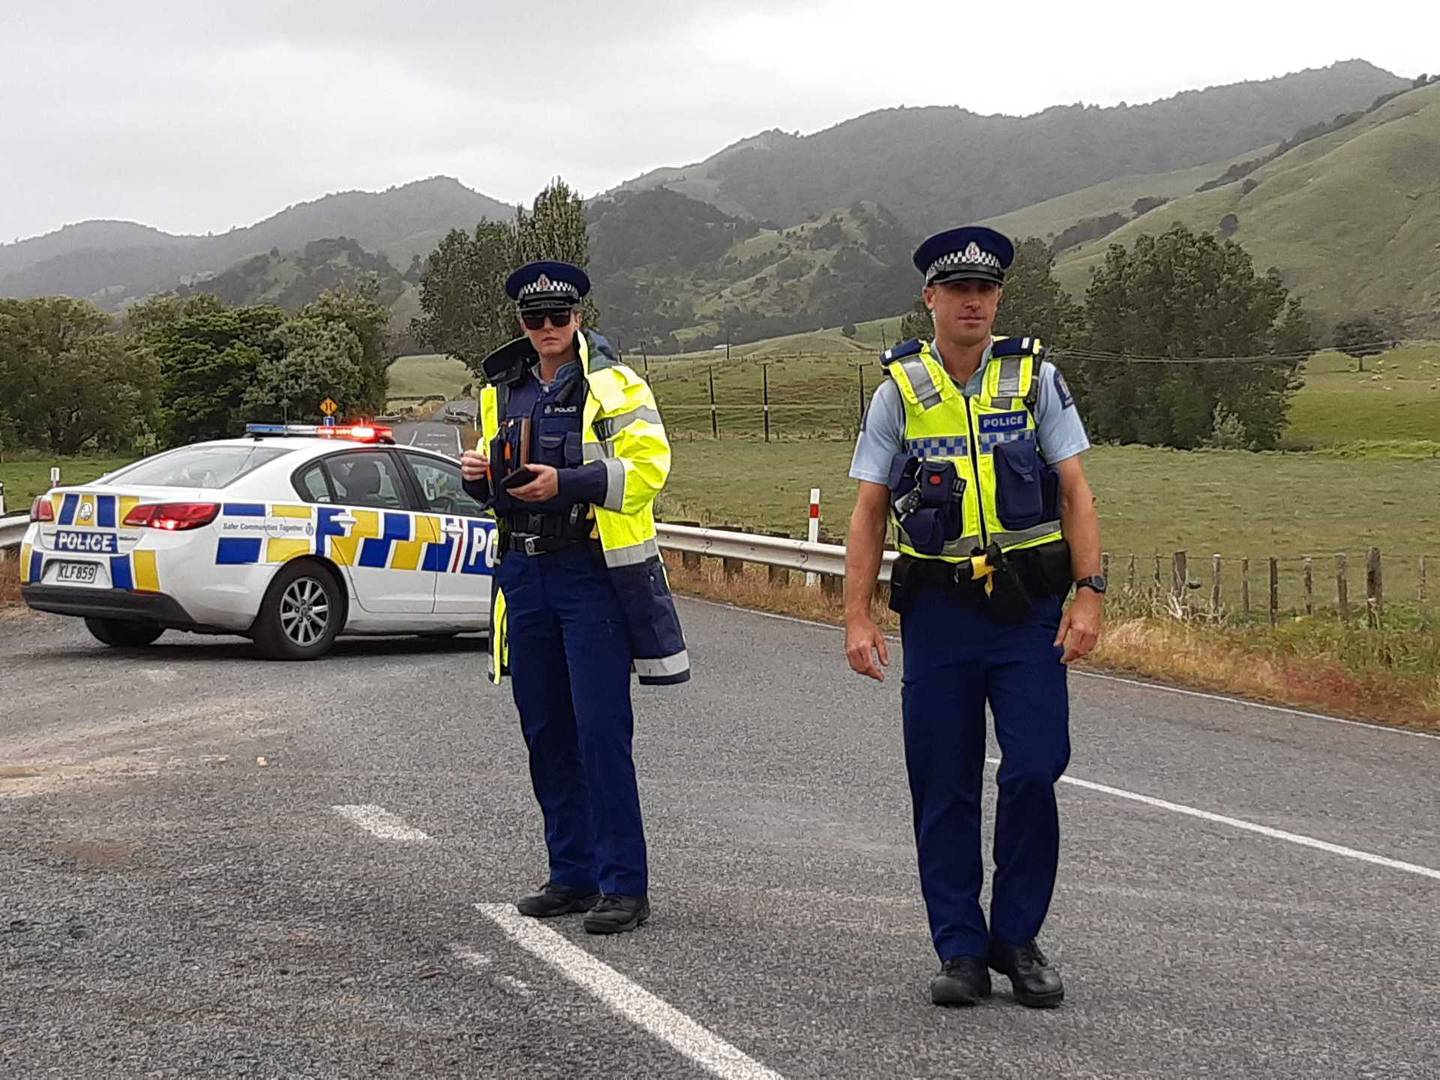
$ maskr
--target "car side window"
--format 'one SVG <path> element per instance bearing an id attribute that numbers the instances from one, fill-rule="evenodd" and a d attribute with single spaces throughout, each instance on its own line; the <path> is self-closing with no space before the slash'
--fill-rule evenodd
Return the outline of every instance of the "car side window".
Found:
<path id="1" fill-rule="evenodd" d="M 428 509 L 437 513 L 478 517 L 485 514 L 481 504 L 464 491 L 462 478 L 458 464 L 424 455 L 408 452 L 403 455 L 415 476 Z"/>
<path id="2" fill-rule="evenodd" d="M 396 510 L 406 509 L 405 490 L 397 463 L 387 453 L 380 451 L 358 450 L 332 455 L 325 459 L 325 467 L 335 491 L 337 502 L 347 505 Z"/>
<path id="3" fill-rule="evenodd" d="M 294 477 L 294 485 L 298 493 L 304 501 L 314 503 L 331 503 L 335 501 L 320 461 L 315 461 L 303 469 Z"/>

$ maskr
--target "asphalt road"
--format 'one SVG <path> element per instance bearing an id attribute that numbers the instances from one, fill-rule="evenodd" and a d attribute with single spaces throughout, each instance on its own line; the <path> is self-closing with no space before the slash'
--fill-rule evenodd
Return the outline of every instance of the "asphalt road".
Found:
<path id="1" fill-rule="evenodd" d="M 169 634 L 150 649 L 122 653 L 94 644 L 77 624 L 51 617 L 0 618 L 0 1069 L 3 1077 L 297 1076 L 572 1077 L 1440 1077 L 1440 794 L 1440 740 L 1082 676 L 1074 682 L 1074 782 L 1061 787 L 1065 834 L 1061 884 L 1044 941 L 1067 978 L 1067 1004 L 1052 1013 L 1019 1008 L 1005 990 L 979 1009 L 946 1012 L 927 1003 L 933 965 L 914 867 L 898 720 L 898 685 L 874 686 L 847 675 L 835 631 L 697 603 L 683 604 L 697 676 L 686 688 L 638 690 L 637 756 L 652 850 L 654 920 L 637 934 L 592 940 L 573 919 L 521 941 L 492 912 L 544 877 L 541 832 L 509 695 L 483 684 L 481 641 L 354 640 L 323 662 L 289 666 L 255 660 L 247 642 Z"/>
<path id="2" fill-rule="evenodd" d="M 443 453 L 458 459 L 462 451 L 460 430 L 456 425 L 440 422 L 421 421 L 417 422 L 400 423 L 393 425 L 396 443 L 402 445 L 414 445 Z"/>

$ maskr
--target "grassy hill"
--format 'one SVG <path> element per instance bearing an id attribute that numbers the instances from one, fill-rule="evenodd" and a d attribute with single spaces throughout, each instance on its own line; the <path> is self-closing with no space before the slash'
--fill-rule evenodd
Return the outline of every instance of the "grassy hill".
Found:
<path id="1" fill-rule="evenodd" d="M 1401 95 L 1351 125 L 1300 145 L 1233 183 L 1175 200 L 1098 241 L 1073 250 L 1060 258 L 1056 273 L 1071 292 L 1083 292 L 1091 268 L 1102 262 L 1107 243 L 1130 244 L 1139 234 L 1160 232 L 1177 220 L 1197 230 L 1216 231 L 1225 223 L 1261 269 L 1274 266 L 1311 309 L 1328 320 L 1389 305 L 1415 317 L 1411 332 L 1425 332 L 1440 327 L 1440 83 Z"/>
<path id="2" fill-rule="evenodd" d="M 388 306 L 394 304 L 406 290 L 408 284 L 385 256 L 367 252 L 355 241 L 343 237 L 311 241 L 299 252 L 283 254 L 277 250 L 248 259 L 215 277 L 177 290 L 180 295 L 203 293 L 214 295 L 228 305 L 272 304 L 293 312 L 331 289 L 356 286 L 371 280 L 378 285 L 378 301 Z"/>
<path id="3" fill-rule="evenodd" d="M 621 186 L 624 191 L 664 187 L 710 202 L 731 214 L 788 226 L 814 219 L 830 209 L 865 200 L 890 208 L 911 231 L 924 233 L 944 225 L 987 218 L 1122 176 L 1161 173 L 1215 162 L 1286 137 L 1302 127 L 1367 105 L 1380 95 L 1404 87 L 1407 81 L 1357 59 L 1268 80 L 1190 91 L 1146 105 L 1099 108 L 1080 104 L 1056 107 L 1028 117 L 981 116 L 956 107 L 898 108 L 872 112 L 805 137 L 770 131 L 732 145 L 700 163 L 650 172 Z"/>
<path id="4" fill-rule="evenodd" d="M 510 218 L 515 209 L 468 188 L 451 178 L 435 177 L 378 192 L 341 192 L 290 207 L 258 223 L 217 236 L 175 236 L 126 222 L 85 222 L 47 235 L 0 247 L 0 295 L 22 297 L 60 294 L 91 299 L 107 310 L 117 310 L 133 300 L 226 273 L 239 262 L 272 250 L 288 253 L 302 250 L 309 242 L 328 237 L 348 237 L 367 250 L 381 252 L 396 266 L 407 269 L 414 255 L 426 256 L 450 227 L 472 228 L 480 220 Z"/>
<path id="5" fill-rule="evenodd" d="M 1234 164 L 1267 154 L 1271 148 L 1267 146 L 1245 152 L 1230 158 L 1174 171 L 1121 177 L 1022 208 L 981 222 L 1017 239 L 1035 237 L 1049 241 L 1064 230 L 1084 219 L 1119 213 L 1132 216 L 1136 201 L 1147 198 L 1168 200 L 1191 194 L 1201 185 L 1220 175 Z"/>

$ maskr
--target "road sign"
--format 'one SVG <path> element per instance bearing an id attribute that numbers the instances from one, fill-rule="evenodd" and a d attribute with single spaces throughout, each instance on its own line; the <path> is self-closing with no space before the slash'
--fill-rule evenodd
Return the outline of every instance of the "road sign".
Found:
<path id="1" fill-rule="evenodd" d="M 339 405 L 331 398 L 327 396 L 320 404 L 320 411 L 327 417 L 333 416 L 339 410 Z"/>

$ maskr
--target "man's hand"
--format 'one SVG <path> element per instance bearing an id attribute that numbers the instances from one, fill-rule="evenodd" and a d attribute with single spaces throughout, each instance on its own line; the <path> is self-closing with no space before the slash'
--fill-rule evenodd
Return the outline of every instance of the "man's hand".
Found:
<path id="1" fill-rule="evenodd" d="M 885 677 L 884 669 L 889 663 L 888 647 L 884 636 L 872 619 L 862 616 L 846 620 L 845 649 L 850 667 L 856 672 L 882 682 Z"/>
<path id="2" fill-rule="evenodd" d="M 548 465 L 532 463 L 524 466 L 535 474 L 535 478 L 524 485 L 508 490 L 511 496 L 523 501 L 534 502 L 549 500 L 555 498 L 559 492 L 558 472 L 556 468 Z"/>
<path id="3" fill-rule="evenodd" d="M 1077 591 L 1076 595 L 1062 616 L 1054 645 L 1065 647 L 1061 662 L 1068 664 L 1085 656 L 1092 651 L 1099 639 L 1103 618 L 1103 597 L 1088 587 Z"/>
<path id="4" fill-rule="evenodd" d="M 466 450 L 461 457 L 461 470 L 463 479 L 472 482 L 487 478 L 489 463 L 488 459 L 480 450 Z"/>

